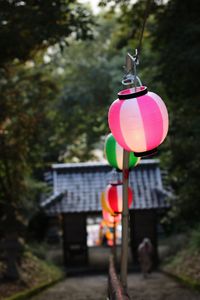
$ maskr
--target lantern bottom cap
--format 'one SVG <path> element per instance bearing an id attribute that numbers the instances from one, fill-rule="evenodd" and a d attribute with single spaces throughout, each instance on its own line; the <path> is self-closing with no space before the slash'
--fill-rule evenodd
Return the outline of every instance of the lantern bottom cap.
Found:
<path id="1" fill-rule="evenodd" d="M 110 183 L 110 185 L 115 186 L 122 185 L 124 183 L 121 181 L 116 181 L 118 182 L 114 182 Z"/>
<path id="2" fill-rule="evenodd" d="M 114 214 L 111 216 L 115 217 L 121 214 L 122 214 L 122 212 L 114 211 Z"/>
<path id="3" fill-rule="evenodd" d="M 123 169 L 120 169 L 116 168 L 116 170 L 115 168 L 116 172 L 121 173 L 123 172 Z M 130 166 L 128 170 L 131 171 L 132 170 L 134 166 L 137 166 L 135 165 L 131 167 Z"/>
<path id="4" fill-rule="evenodd" d="M 156 153 L 157 153 L 157 148 L 155 148 L 148 151 L 142 152 L 134 152 L 134 155 L 137 157 L 143 157 L 153 155 Z"/>

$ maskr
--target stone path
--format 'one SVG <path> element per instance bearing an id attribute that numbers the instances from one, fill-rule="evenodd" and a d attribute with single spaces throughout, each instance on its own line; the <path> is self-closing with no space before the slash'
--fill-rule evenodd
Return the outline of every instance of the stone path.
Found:
<path id="1" fill-rule="evenodd" d="M 30 300 L 106 300 L 107 280 L 106 276 L 102 275 L 95 275 L 93 276 L 75 277 L 69 278 L 43 292 L 39 295 Z"/>
<path id="2" fill-rule="evenodd" d="M 161 273 L 152 273 L 147 279 L 143 279 L 142 274 L 129 274 L 128 279 L 129 294 L 132 300 L 200 300 L 200 293 L 186 288 L 167 276 Z M 95 276 L 74 277 L 65 279 L 64 281 L 54 286 L 43 292 L 39 295 L 30 300 L 97 300 L 106 300 L 107 281 L 107 277 L 103 275 L 93 275 Z"/>
<path id="3" fill-rule="evenodd" d="M 200 293 L 184 287 L 169 277 L 161 273 L 152 273 L 146 280 L 139 274 L 130 274 L 128 279 L 129 293 L 131 299 L 136 300 L 200 300 Z"/>

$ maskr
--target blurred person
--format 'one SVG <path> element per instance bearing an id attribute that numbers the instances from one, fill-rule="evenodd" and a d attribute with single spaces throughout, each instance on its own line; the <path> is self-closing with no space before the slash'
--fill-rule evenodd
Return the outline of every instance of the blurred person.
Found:
<path id="1" fill-rule="evenodd" d="M 151 242 L 149 238 L 144 238 L 142 242 L 138 247 L 138 257 L 140 265 L 141 270 L 143 274 L 144 278 L 146 278 L 148 273 L 150 273 L 152 269 L 153 261 L 152 257 L 153 255 L 153 247 Z"/>

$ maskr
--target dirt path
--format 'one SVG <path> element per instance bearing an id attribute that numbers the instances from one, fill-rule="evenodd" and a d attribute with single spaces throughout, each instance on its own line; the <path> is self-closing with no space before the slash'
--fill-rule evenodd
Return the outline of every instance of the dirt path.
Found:
<path id="1" fill-rule="evenodd" d="M 131 299 L 136 300 L 200 300 L 200 293 L 192 291 L 192 290 L 185 288 L 172 279 L 160 273 L 153 273 L 148 279 L 144 279 L 140 274 L 129 274 L 128 281 L 129 292 Z M 107 277 L 102 275 L 95 275 L 93 276 L 75 277 L 67 279 L 37 296 L 31 300 L 99 300 L 106 300 Z"/>

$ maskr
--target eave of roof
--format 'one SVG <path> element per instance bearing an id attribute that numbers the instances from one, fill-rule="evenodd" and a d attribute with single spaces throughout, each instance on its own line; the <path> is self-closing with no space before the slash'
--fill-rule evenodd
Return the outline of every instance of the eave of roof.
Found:
<path id="1" fill-rule="evenodd" d="M 45 199 L 45 200 L 40 203 L 40 206 L 43 207 L 47 207 L 47 206 L 52 204 L 53 203 L 58 200 L 58 201 L 61 200 L 65 193 L 64 192 L 60 192 L 60 193 L 53 194 L 49 197 Z"/>
<path id="2" fill-rule="evenodd" d="M 52 165 L 52 169 L 57 169 L 74 168 L 91 167 L 104 167 L 102 166 L 108 167 L 106 166 L 110 167 L 110 165 L 108 163 L 104 162 L 96 162 L 90 161 L 92 162 L 88 162 L 72 163 L 57 163 Z M 140 165 L 158 164 L 159 164 L 160 160 L 158 159 L 144 159 L 140 161 Z"/>

